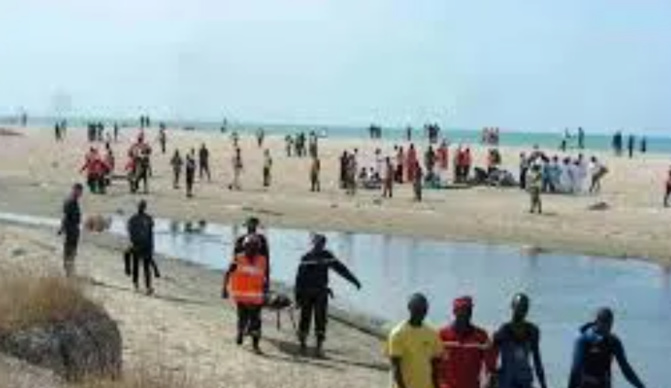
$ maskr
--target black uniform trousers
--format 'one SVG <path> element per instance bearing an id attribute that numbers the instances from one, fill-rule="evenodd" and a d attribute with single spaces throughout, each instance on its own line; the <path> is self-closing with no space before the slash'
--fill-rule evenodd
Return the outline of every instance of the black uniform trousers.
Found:
<path id="1" fill-rule="evenodd" d="M 301 312 L 300 310 L 299 334 L 300 338 L 304 340 L 309 334 L 313 318 L 314 316 L 316 338 L 321 342 L 325 339 L 327 323 L 328 305 L 329 292 L 328 289 L 318 289 L 316 290 L 309 290 L 301 291 L 297 294 Z"/>
<path id="2" fill-rule="evenodd" d="M 238 323 L 237 327 L 239 335 L 249 335 L 254 338 L 260 338 L 261 336 L 262 323 L 261 318 L 261 312 L 262 306 L 243 303 L 237 303 L 237 307 Z"/>

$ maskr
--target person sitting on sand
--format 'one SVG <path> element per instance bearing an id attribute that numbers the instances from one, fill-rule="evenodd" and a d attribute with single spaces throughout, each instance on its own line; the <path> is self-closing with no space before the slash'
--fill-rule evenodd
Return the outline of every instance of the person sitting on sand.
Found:
<path id="1" fill-rule="evenodd" d="M 429 303 L 424 295 L 419 293 L 411 296 L 408 303 L 409 319 L 399 324 L 390 331 L 386 346 L 386 354 L 390 359 L 393 388 L 436 388 L 440 387 L 438 380 L 441 356 L 443 352 L 443 346 L 437 331 L 424 323 L 429 307 Z"/>

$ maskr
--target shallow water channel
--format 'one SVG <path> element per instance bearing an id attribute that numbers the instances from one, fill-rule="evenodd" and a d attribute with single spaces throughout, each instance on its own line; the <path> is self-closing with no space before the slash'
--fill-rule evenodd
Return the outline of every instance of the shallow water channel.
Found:
<path id="1" fill-rule="evenodd" d="M 607 259 L 554 253 L 531 256 L 523 254 L 519 248 L 505 246 L 431 241 L 402 237 L 355 233 L 325 233 L 329 239 L 329 248 L 353 270 L 363 283 L 363 289 L 358 291 L 334 274 L 331 278 L 335 296 L 333 304 L 392 322 L 403 319 L 406 315 L 406 299 L 411 292 L 422 291 L 431 299 L 430 321 L 437 326 L 445 325 L 450 318 L 451 299 L 467 293 L 475 298 L 474 321 L 490 331 L 508 318 L 510 296 L 521 290 L 532 297 L 531 319 L 540 325 L 542 332 L 542 348 L 551 387 L 564 386 L 569 369 L 573 343 L 580 325 L 590 319 L 594 310 L 601 305 L 613 306 L 616 313 L 615 331 L 623 338 L 630 360 L 647 385 L 654 388 L 668 386 L 671 376 L 671 275 L 659 266 L 641 261 Z M 196 232 L 184 233 L 184 225 L 165 220 L 156 220 L 155 243 L 157 252 L 201 264 L 212 269 L 222 269 L 229 263 L 234 237 L 243 232 L 243 228 L 209 224 Z M 271 249 L 272 274 L 274 279 L 291 284 L 301 255 L 309 246 L 310 231 L 271 228 L 264 231 L 268 237 Z M 13 215 L 0 215 L 0 220 L 5 219 L 27 223 L 54 224 L 58 221 Z M 114 218 L 110 230 L 113 234 L 124 234 L 125 224 L 122 218 Z M 627 386 L 618 371 L 615 378 L 615 388 Z"/>

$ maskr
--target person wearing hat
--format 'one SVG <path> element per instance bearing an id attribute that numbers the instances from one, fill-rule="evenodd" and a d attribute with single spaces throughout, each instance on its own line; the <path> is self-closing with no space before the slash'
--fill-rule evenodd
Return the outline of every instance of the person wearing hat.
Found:
<path id="1" fill-rule="evenodd" d="M 83 193 L 83 184 L 77 183 L 73 185 L 70 195 L 63 203 L 63 214 L 58 235 L 64 235 L 63 254 L 64 269 L 66 276 L 70 277 L 75 275 L 75 262 L 80 234 L 81 212 L 79 201 Z"/>
<path id="2" fill-rule="evenodd" d="M 480 388 L 480 375 L 484 370 L 489 381 L 495 374 L 495 360 L 488 334 L 482 329 L 472 324 L 471 320 L 473 308 L 473 302 L 471 296 L 464 296 L 454 300 L 453 304 L 454 322 L 440 330 L 440 335 L 444 348 L 441 364 L 440 388 Z"/>
<path id="3" fill-rule="evenodd" d="M 386 346 L 386 353 L 391 361 L 393 388 L 440 388 L 438 379 L 439 375 L 440 360 L 443 346 L 439 337 L 438 332 L 424 323 L 425 318 L 428 312 L 429 304 L 424 294 L 412 294 L 408 303 L 409 319 L 397 325 L 390 333 Z"/>
<path id="4" fill-rule="evenodd" d="M 245 335 L 252 336 L 254 352 L 260 353 L 259 343 L 261 336 L 262 323 L 261 316 L 261 311 L 265 301 L 269 282 L 268 260 L 260 251 L 260 240 L 259 235 L 251 234 L 244 238 L 242 252 L 235 254 L 233 260 L 224 276 L 222 297 L 226 299 L 231 296 L 236 305 L 238 318 L 236 344 L 242 345 Z"/>
<path id="5" fill-rule="evenodd" d="M 333 270 L 360 290 L 361 286 L 359 281 L 343 263 L 334 256 L 332 252 L 325 249 L 327 240 L 325 236 L 316 233 L 313 237 L 313 248 L 301 258 L 295 282 L 295 300 L 301 311 L 298 334 L 302 353 L 306 351 L 306 341 L 313 317 L 315 322 L 316 346 L 315 352 L 317 356 L 322 356 L 322 346 L 325 339 L 328 313 L 328 299 L 331 292 L 329 288 L 329 270 Z"/>
<path id="6" fill-rule="evenodd" d="M 498 388 L 533 388 L 534 373 L 535 372 L 540 388 L 547 388 L 544 369 L 541 356 L 540 345 L 540 329 L 534 324 L 526 320 L 529 310 L 530 301 L 527 295 L 520 293 L 514 296 L 511 304 L 512 314 L 512 319 L 500 327 L 494 335 L 493 339 L 495 354 L 500 355 L 500 367 L 498 377 Z M 531 363 L 533 358 L 533 368 Z"/>
<path id="7" fill-rule="evenodd" d="M 645 388 L 643 384 L 629 363 L 625 354 L 624 346 L 618 337 L 612 333 L 614 318 L 612 310 L 608 308 L 602 308 L 597 311 L 595 320 L 581 327 L 579 336 L 575 343 L 573 363 L 569 380 L 568 388 L 612 388 L 611 364 L 613 359 L 617 361 L 624 376 L 631 385 L 637 388 Z"/>
<path id="8" fill-rule="evenodd" d="M 127 224 L 128 235 L 132 246 L 130 252 L 132 255 L 132 272 L 133 282 L 136 290 L 139 290 L 139 265 L 141 260 L 143 266 L 145 281 L 146 293 L 151 296 L 154 292 L 152 285 L 152 270 L 157 277 L 161 276 L 153 259 L 154 241 L 153 233 L 154 223 L 153 219 L 150 215 L 146 213 L 147 204 L 145 200 L 139 200 L 137 213 L 130 218 Z"/>

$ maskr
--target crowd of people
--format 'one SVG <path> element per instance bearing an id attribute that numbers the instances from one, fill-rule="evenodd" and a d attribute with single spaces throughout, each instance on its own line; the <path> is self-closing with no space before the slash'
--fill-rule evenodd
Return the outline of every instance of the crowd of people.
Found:
<path id="1" fill-rule="evenodd" d="M 541 352 L 541 328 L 527 319 L 531 299 L 525 294 L 517 294 L 512 298 L 510 320 L 502 324 L 491 336 L 473 322 L 474 299 L 469 296 L 457 297 L 453 303 L 454 320 L 437 331 L 424 322 L 430 305 L 423 294 L 413 294 L 408 303 L 409 317 L 391 329 L 384 350 L 390 361 L 393 386 L 397 388 L 473 388 L 482 387 L 515 388 L 548 387 Z M 252 217 L 245 223 L 247 232 L 235 240 L 230 264 L 224 274 L 220 297 L 232 300 L 237 312 L 236 344 L 243 345 L 246 337 L 250 337 L 253 351 L 260 354 L 263 329 L 262 309 L 278 304 L 285 305 L 285 299 L 271 291 L 271 249 L 266 238 L 259 230 L 259 219 Z M 327 331 L 329 298 L 334 294 L 329 285 L 329 272 L 334 271 L 360 290 L 363 284 L 327 247 L 327 238 L 315 233 L 312 240 L 312 246 L 300 259 L 296 273 L 293 302 L 300 311 L 300 319 L 296 332 L 300 353 L 307 356 L 309 335 L 313 331 L 315 339 L 314 357 L 323 357 Z M 600 308 L 593 321 L 581 326 L 574 344 L 572 365 L 568 379 L 568 388 L 612 388 L 611 363 L 615 360 L 628 381 L 636 388 L 645 388 L 627 359 L 623 343 L 612 331 L 614 316 L 610 308 Z M 124 254 L 126 271 L 138 291 L 140 267 L 144 272 L 146 294 L 154 294 L 152 278 L 161 276 L 154 258 L 153 219 L 147 212 L 147 203 L 143 200 L 138 203 L 138 211 L 128 221 L 127 228 L 130 245 Z M 81 215 L 78 203 L 84 189 L 77 183 L 64 204 L 60 233 L 64 234 L 64 268 L 68 276 L 74 276 Z"/>

